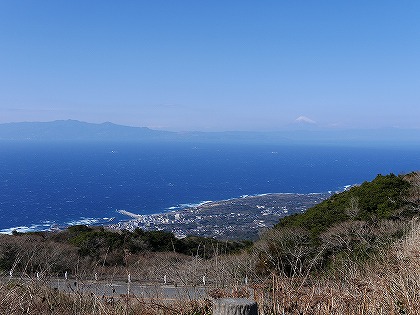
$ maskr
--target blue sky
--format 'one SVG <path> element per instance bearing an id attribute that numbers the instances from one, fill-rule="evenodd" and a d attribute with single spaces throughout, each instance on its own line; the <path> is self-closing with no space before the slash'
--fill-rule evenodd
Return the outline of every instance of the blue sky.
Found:
<path id="1" fill-rule="evenodd" d="M 279 130 L 294 124 L 297 118 L 328 128 L 378 128 L 387 127 L 420 128 L 420 1 L 298 1 L 263 1 L 231 0 L 194 1 L 182 0 L 125 1 L 1 0 L 0 8 L 0 123 L 18 121 L 47 121 L 59 119 L 74 119 L 97 123 L 108 121 L 120 124 L 178 131 L 187 130 L 219 131 L 228 130 L 249 130 L 264 131 Z"/>

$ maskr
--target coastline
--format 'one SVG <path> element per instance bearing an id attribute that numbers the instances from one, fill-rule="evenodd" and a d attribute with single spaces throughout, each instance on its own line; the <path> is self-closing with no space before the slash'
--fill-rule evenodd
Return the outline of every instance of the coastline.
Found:
<path id="1" fill-rule="evenodd" d="M 217 201 L 209 201 L 201 203 L 197 206 L 189 207 L 179 210 L 146 215 L 141 215 L 122 210 L 116 210 L 121 214 L 127 215 L 131 219 L 106 226 L 115 230 L 128 230 L 132 231 L 138 228 L 145 230 L 163 230 L 171 232 L 178 238 L 182 238 L 191 235 L 210 237 L 221 239 L 256 239 L 262 230 L 272 227 L 283 217 L 291 214 L 304 212 L 310 207 L 330 197 L 331 193 L 321 193 L 300 194 L 296 193 L 268 193 L 249 196 L 244 195 L 240 197 Z"/>
<path id="2" fill-rule="evenodd" d="M 0 234 L 11 234 L 15 232 L 24 233 L 61 230 L 74 225 L 102 226 L 114 230 L 128 230 L 132 231 L 137 228 L 145 230 L 163 230 L 171 232 L 177 237 L 181 238 L 190 235 L 204 236 L 208 237 L 236 239 L 247 238 L 256 239 L 261 231 L 271 227 L 278 222 L 280 218 L 296 213 L 300 213 L 337 192 L 329 191 L 320 193 L 264 193 L 237 197 L 214 201 L 203 201 L 198 203 L 182 204 L 168 208 L 160 212 L 149 214 L 139 214 L 122 209 L 115 210 L 115 212 L 126 218 L 114 223 L 115 217 L 81 217 L 62 224 L 51 221 L 44 221 L 36 224 L 24 225 L 1 229 Z M 353 185 L 345 185 L 345 190 Z"/>

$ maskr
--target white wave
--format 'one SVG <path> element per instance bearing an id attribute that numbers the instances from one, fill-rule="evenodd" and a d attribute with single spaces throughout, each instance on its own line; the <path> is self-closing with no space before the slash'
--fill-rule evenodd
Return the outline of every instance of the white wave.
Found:
<path id="1" fill-rule="evenodd" d="M 208 201 L 202 201 L 198 203 L 184 204 L 180 205 L 184 208 L 191 207 L 197 207 L 202 206 L 209 203 L 214 202 L 212 201 L 206 200 Z"/>
<path id="2" fill-rule="evenodd" d="M 25 233 L 32 232 L 43 231 L 48 230 L 50 226 L 49 224 L 34 224 L 30 226 L 20 226 L 3 229 L 0 230 L 0 234 L 6 234 L 10 235 L 14 233 L 12 232 Z"/>
<path id="3" fill-rule="evenodd" d="M 265 193 L 257 194 L 249 195 L 252 197 L 261 197 L 273 195 L 299 195 L 298 193 L 284 192 L 278 193 L 280 192 L 268 192 L 270 193 Z"/>
<path id="4" fill-rule="evenodd" d="M 41 224 L 33 224 L 26 226 L 17 226 L 8 228 L 0 229 L 0 234 L 6 234 L 11 235 L 14 231 L 20 233 L 36 232 L 45 231 L 50 231 L 56 224 L 56 222 L 48 220 L 44 220 Z M 108 223 L 114 220 L 114 218 L 89 218 L 83 217 L 76 220 L 72 220 L 62 224 L 60 224 L 60 227 L 66 227 L 76 225 L 92 225 L 104 223 Z"/>
<path id="5" fill-rule="evenodd" d="M 19 227 L 14 227 L 0 230 L 0 234 L 7 234 L 11 235 L 13 231 L 21 232 L 22 231 L 28 231 L 29 227 L 23 226 L 17 226 Z"/>
<path id="6" fill-rule="evenodd" d="M 89 225 L 96 224 L 100 222 L 100 219 L 96 218 L 80 218 L 80 219 L 67 222 L 67 223 L 64 224 L 68 226 L 79 225 Z"/>

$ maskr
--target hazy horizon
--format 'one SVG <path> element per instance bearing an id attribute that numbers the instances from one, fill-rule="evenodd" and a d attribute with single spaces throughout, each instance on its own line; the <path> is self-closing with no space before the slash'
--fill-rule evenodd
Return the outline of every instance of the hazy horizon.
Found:
<path id="1" fill-rule="evenodd" d="M 11 124 L 19 124 L 26 123 L 30 124 L 45 123 L 68 122 L 76 122 L 84 124 L 97 125 L 104 125 L 109 124 L 117 126 L 135 128 L 145 128 L 158 131 L 164 131 L 178 133 L 196 133 L 194 132 L 213 133 L 236 132 L 243 133 L 275 133 L 299 131 L 303 131 L 307 132 L 318 131 L 332 132 L 337 131 L 360 131 L 397 130 L 420 130 L 420 126 L 418 127 L 381 126 L 370 126 L 355 128 L 340 126 L 324 126 L 314 123 L 299 120 L 302 117 L 299 117 L 291 123 L 280 126 L 275 130 L 243 130 L 239 129 L 213 130 L 173 130 L 156 128 L 138 125 L 132 125 L 120 123 L 113 121 L 90 121 L 67 118 L 51 120 L 34 120 L 16 121 L 0 122 L 0 125 Z"/>
<path id="2" fill-rule="evenodd" d="M 268 1 L 260 3 L 249 1 L 215 1 L 204 3 L 189 0 L 180 2 L 158 0 L 154 1 L 117 2 L 106 0 L 60 2 L 49 0 L 41 2 L 19 2 L 7 0 L 0 4 L 0 39 L 2 43 L 0 54 L 0 123 L 30 121 L 78 120 L 93 123 L 111 122 L 115 124 L 171 131 L 278 131 L 298 125 L 331 130 L 396 128 L 420 129 L 419 51 L 420 47 L 420 2 L 367 1 L 338 2 L 334 1 L 310 2 Z"/>

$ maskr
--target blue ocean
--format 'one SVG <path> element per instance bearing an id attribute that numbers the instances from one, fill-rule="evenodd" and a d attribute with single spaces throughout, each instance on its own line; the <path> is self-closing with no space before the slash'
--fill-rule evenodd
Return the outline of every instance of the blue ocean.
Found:
<path id="1" fill-rule="evenodd" d="M 65 226 L 76 224 L 96 224 L 107 223 L 112 217 L 115 221 L 128 219 L 115 211 L 120 209 L 139 214 L 148 214 L 169 211 L 205 201 L 226 199 L 249 195 L 280 192 L 309 193 L 342 190 L 344 186 L 373 179 L 377 174 L 404 173 L 419 169 L 420 148 L 406 147 L 393 147 L 297 146 L 274 144 L 156 143 L 81 143 L 73 142 L 51 143 L 19 142 L 0 142 L 0 232 L 7 233 L 16 229 L 21 231 L 48 230 L 52 225 Z"/>

